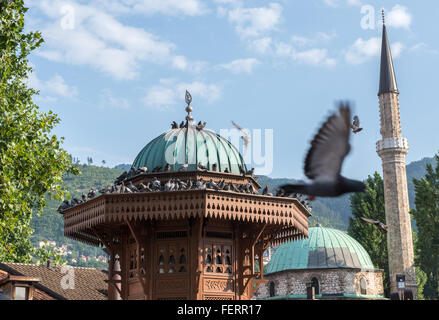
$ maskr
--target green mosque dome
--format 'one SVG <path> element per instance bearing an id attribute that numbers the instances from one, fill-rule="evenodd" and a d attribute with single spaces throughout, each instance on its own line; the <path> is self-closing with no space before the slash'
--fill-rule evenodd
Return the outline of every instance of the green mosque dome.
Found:
<path id="1" fill-rule="evenodd" d="M 268 265 L 266 274 L 273 273 L 281 271 L 299 269 L 316 269 L 339 268 L 348 268 L 375 269 L 369 255 L 359 242 L 344 232 L 335 229 L 318 226 L 309 229 L 309 238 L 283 244 L 275 251 Z"/>
<path id="2" fill-rule="evenodd" d="M 159 166 L 163 168 L 169 163 L 171 167 L 171 171 L 178 171 L 183 165 L 188 164 L 186 170 L 190 171 L 197 170 L 198 162 L 205 166 L 210 170 L 213 170 L 213 164 L 217 165 L 217 171 L 224 172 L 227 168 L 231 174 L 240 174 L 239 165 L 247 171 L 243 158 L 237 149 L 226 139 L 212 131 L 204 129 L 198 131 L 194 125 L 188 125 L 184 127 L 172 129 L 162 134 L 150 142 L 142 149 L 133 162 L 133 167 L 137 168 L 146 167 L 151 170 Z"/>

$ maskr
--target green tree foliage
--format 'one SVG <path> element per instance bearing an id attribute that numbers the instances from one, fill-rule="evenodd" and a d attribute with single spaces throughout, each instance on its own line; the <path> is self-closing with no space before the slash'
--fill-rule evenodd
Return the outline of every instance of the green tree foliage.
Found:
<path id="1" fill-rule="evenodd" d="M 377 227 L 361 220 L 360 217 L 370 218 L 385 223 L 384 185 L 381 176 L 376 171 L 373 177 L 369 176 L 366 182 L 366 193 L 354 193 L 350 198 L 351 204 L 352 216 L 349 220 L 348 234 L 357 240 L 366 250 L 369 254 L 374 265 L 378 268 L 384 270 L 383 280 L 385 295 L 388 296 L 390 285 L 389 280 L 387 243 L 386 234 L 379 231 Z"/>
<path id="2" fill-rule="evenodd" d="M 62 140 L 50 133 L 60 119 L 50 111 L 45 113 L 39 111 L 32 98 L 37 92 L 27 86 L 28 75 L 32 70 L 28 62 L 28 55 L 42 44 L 43 40 L 39 32 L 24 33 L 24 16 L 27 10 L 24 6 L 23 0 L 0 1 L 0 261 L 30 262 L 33 250 L 30 240 L 31 233 L 30 222 L 33 213 L 40 213 L 46 204 L 46 194 L 60 200 L 65 194 L 62 185 L 62 177 L 65 172 L 77 173 L 77 169 L 71 165 L 70 157 L 61 147 Z"/>
<path id="3" fill-rule="evenodd" d="M 66 265 L 67 261 L 65 261 L 64 257 L 57 253 L 54 247 L 49 246 L 46 241 L 45 245 L 40 248 L 35 249 L 35 254 L 36 256 L 39 260 L 40 264 L 46 264 L 49 259 L 52 261 L 53 265 L 58 266 Z"/>
<path id="4" fill-rule="evenodd" d="M 48 203 L 42 215 L 32 217 L 31 226 L 35 231 L 32 236 L 32 241 L 35 246 L 38 241 L 52 240 L 56 241 L 58 246 L 62 244 L 68 244 L 70 249 L 76 254 L 68 258 L 77 258 L 81 254 L 91 256 L 105 255 L 102 249 L 95 247 L 64 237 L 64 230 L 63 215 L 56 211 L 60 204 L 60 201 L 53 199 L 48 199 Z M 66 174 L 63 180 L 64 187 L 69 193 L 73 197 L 81 198 L 81 194 L 87 194 L 92 187 L 98 190 L 108 185 L 113 183 L 116 178 L 122 173 L 122 170 L 96 166 L 89 166 L 84 164 L 79 166 L 81 173 L 80 175 Z M 90 266 L 89 262 L 86 263 L 78 261 L 78 265 L 83 266 Z"/>
<path id="5" fill-rule="evenodd" d="M 439 154 L 435 155 L 436 164 L 434 170 L 432 165 L 428 163 L 426 166 L 426 173 L 424 178 L 419 179 L 412 179 L 415 186 L 415 204 L 416 208 L 411 211 L 416 223 L 418 230 L 416 253 L 417 263 L 422 270 L 426 275 L 426 280 L 423 293 L 426 299 L 439 299 L 439 160 Z"/>

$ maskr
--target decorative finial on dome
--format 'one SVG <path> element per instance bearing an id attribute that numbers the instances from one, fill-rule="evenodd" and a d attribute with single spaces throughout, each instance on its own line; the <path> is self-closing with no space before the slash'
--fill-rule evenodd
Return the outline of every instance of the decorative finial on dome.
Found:
<path id="1" fill-rule="evenodd" d="M 191 106 L 190 105 L 192 101 L 192 97 L 188 91 L 186 89 L 185 100 L 187 104 L 186 111 L 187 113 L 188 111 L 188 115 L 186 116 L 187 124 L 192 124 L 193 118 L 191 115 L 191 113 L 193 110 Z"/>
<path id="2" fill-rule="evenodd" d="M 385 25 L 385 17 L 384 8 L 382 8 L 382 17 L 383 25 Z"/>

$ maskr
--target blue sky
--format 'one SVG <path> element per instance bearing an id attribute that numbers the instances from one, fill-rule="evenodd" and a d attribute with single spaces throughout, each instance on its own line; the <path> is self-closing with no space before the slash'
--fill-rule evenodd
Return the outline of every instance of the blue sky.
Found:
<path id="1" fill-rule="evenodd" d="M 343 99 L 352 100 L 365 130 L 351 139 L 352 151 L 344 165 L 342 173 L 349 177 L 363 179 L 376 170 L 381 172 L 381 162 L 375 151 L 375 142 L 380 139 L 378 98 L 379 62 L 381 39 L 381 7 L 386 9 L 386 20 L 400 95 L 402 131 L 410 146 L 407 162 L 431 156 L 439 150 L 439 136 L 436 130 L 439 113 L 436 101 L 439 46 L 437 37 L 439 6 L 437 1 L 296 0 L 264 1 L 212 0 L 98 0 L 92 1 L 30 0 L 25 2 L 30 9 L 27 15 L 27 30 L 41 30 L 45 44 L 30 57 L 35 71 L 29 79 L 30 85 L 40 90 L 40 95 L 35 100 L 43 111 L 52 110 L 62 118 L 54 133 L 65 138 L 64 148 L 84 162 L 89 155 L 98 165 L 104 159 L 108 166 L 132 162 L 140 150 L 152 139 L 170 128 L 171 121 L 184 121 L 185 113 L 184 93 L 187 88 L 192 94 L 195 121 L 205 120 L 210 130 L 231 129 L 231 119 L 251 131 L 273 129 L 273 164 L 270 176 L 303 178 L 303 161 L 311 140 L 320 125 L 335 108 L 334 102 Z"/>

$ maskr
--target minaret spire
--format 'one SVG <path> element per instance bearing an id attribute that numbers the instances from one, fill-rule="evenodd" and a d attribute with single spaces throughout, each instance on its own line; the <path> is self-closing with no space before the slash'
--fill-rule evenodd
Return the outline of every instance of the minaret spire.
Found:
<path id="1" fill-rule="evenodd" d="M 391 293 L 398 293 L 398 288 L 396 280 L 396 275 L 405 275 L 405 287 L 412 292 L 413 296 L 417 297 L 417 288 L 414 264 L 414 257 L 411 222 L 410 218 L 405 157 L 409 149 L 407 139 L 403 138 L 402 134 L 400 118 L 399 96 L 387 34 L 383 10 L 383 33 L 381 55 L 380 84 L 378 96 L 380 105 L 381 133 L 382 139 L 377 142 L 377 152 L 382 160 L 384 189 L 386 223 L 388 227 L 387 240 L 389 267 L 390 289 Z"/>
<path id="2" fill-rule="evenodd" d="M 392 57 L 390 48 L 386 29 L 385 20 L 384 9 L 382 10 L 383 28 L 382 39 L 381 56 L 380 79 L 379 91 L 378 95 L 388 92 L 393 92 L 398 93 L 396 78 L 394 70 Z"/>

